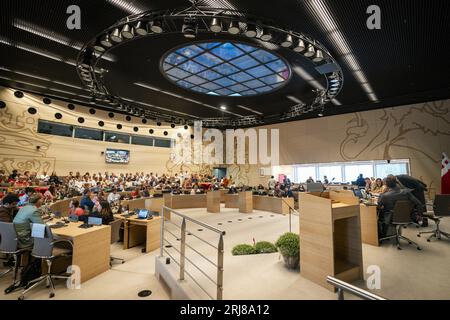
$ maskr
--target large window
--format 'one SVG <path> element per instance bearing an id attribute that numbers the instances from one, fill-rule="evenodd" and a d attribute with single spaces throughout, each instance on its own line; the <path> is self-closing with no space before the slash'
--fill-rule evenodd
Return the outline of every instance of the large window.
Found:
<path id="1" fill-rule="evenodd" d="M 155 142 L 154 146 L 156 147 L 160 147 L 169 148 L 171 147 L 171 139 L 157 139 L 156 137 Z"/>
<path id="2" fill-rule="evenodd" d="M 409 160 L 405 159 L 399 159 L 395 160 L 390 160 L 389 163 L 385 160 L 363 161 L 350 162 L 328 163 L 309 164 L 299 165 L 294 165 L 293 170 L 294 176 L 293 181 L 296 183 L 303 183 L 311 176 L 316 181 L 323 181 L 323 177 L 327 176 L 328 181 L 338 183 L 350 183 L 356 180 L 359 174 L 363 174 L 364 177 L 370 177 L 383 178 L 390 174 L 396 175 L 401 174 L 410 174 L 409 165 Z"/>
<path id="3" fill-rule="evenodd" d="M 108 142 L 114 142 L 128 144 L 130 143 L 130 135 L 114 132 L 105 132 L 105 141 Z"/>
<path id="4" fill-rule="evenodd" d="M 101 130 L 92 129 L 86 128 L 76 127 L 75 130 L 75 134 L 74 136 L 75 138 L 86 139 L 92 140 L 103 141 L 103 131 Z"/>
<path id="5" fill-rule="evenodd" d="M 282 59 L 272 52 L 251 45 L 229 41 L 219 42 L 214 41 L 193 44 L 173 50 L 163 59 L 162 68 L 166 76 L 177 85 L 186 89 L 205 94 L 223 96 L 251 96 L 269 92 L 281 87 L 290 78 L 290 69 Z"/>
<path id="6" fill-rule="evenodd" d="M 150 137 L 140 136 L 135 136 L 134 134 L 131 138 L 131 143 L 136 145 L 153 146 L 154 144 L 154 139 Z"/>
<path id="7" fill-rule="evenodd" d="M 124 133 L 109 131 L 105 131 L 97 129 L 76 126 L 75 128 L 71 125 L 42 120 L 38 120 L 38 133 L 48 134 L 81 139 L 86 139 L 100 141 L 149 146 L 161 147 L 166 148 L 171 148 L 174 142 L 174 139 L 148 137 L 140 135 L 131 135 Z"/>
<path id="8" fill-rule="evenodd" d="M 38 125 L 38 133 L 48 134 L 61 136 L 68 137 L 72 137 L 73 133 L 73 126 L 65 124 L 63 124 L 52 122 L 47 121 L 39 120 Z"/>

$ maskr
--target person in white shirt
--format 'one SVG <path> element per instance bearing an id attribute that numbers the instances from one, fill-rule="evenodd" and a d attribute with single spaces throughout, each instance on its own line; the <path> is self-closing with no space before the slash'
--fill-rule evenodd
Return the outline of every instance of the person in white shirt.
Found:
<path id="1" fill-rule="evenodd" d="M 49 177 L 50 176 L 46 173 L 48 172 L 43 172 L 43 174 L 39 176 L 39 177 L 38 179 L 42 181 L 46 181 L 44 182 L 48 181 Z"/>
<path id="2" fill-rule="evenodd" d="M 271 190 L 275 189 L 275 187 L 277 182 L 274 177 L 275 176 L 271 176 L 271 177 L 268 182 L 268 186 L 269 190 Z"/>
<path id="3" fill-rule="evenodd" d="M 107 200 L 110 204 L 117 202 L 120 200 L 120 194 L 118 194 L 116 189 L 114 188 L 110 194 L 108 195 Z"/>

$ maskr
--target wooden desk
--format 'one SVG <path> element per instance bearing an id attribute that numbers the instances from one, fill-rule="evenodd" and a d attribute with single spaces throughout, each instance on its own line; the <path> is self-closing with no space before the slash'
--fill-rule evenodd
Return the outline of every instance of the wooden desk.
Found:
<path id="1" fill-rule="evenodd" d="M 165 201 L 164 200 L 165 206 L 173 209 L 196 208 L 206 208 L 207 204 L 206 199 L 206 194 L 197 194 L 193 195 L 168 195 L 164 197 Z"/>
<path id="2" fill-rule="evenodd" d="M 239 208 L 239 195 L 237 194 L 225 194 L 225 208 Z"/>
<path id="3" fill-rule="evenodd" d="M 360 204 L 360 209 L 361 231 L 361 237 L 363 243 L 375 246 L 379 246 L 378 233 L 377 205 L 370 205 Z"/>
<path id="4" fill-rule="evenodd" d="M 83 222 L 71 222 L 65 227 L 52 229 L 52 233 L 62 238 L 73 240 L 73 246 L 72 265 L 75 265 L 79 267 L 81 272 L 81 282 L 86 281 L 108 270 L 109 270 L 111 234 L 111 227 L 106 225 L 92 227 L 84 229 L 79 227 Z"/>
<path id="5" fill-rule="evenodd" d="M 214 213 L 218 213 L 220 212 L 221 192 L 219 191 L 211 191 L 206 194 L 207 201 L 207 212 Z"/>
<path id="6" fill-rule="evenodd" d="M 294 198 L 282 198 L 267 196 L 263 196 L 253 195 L 253 205 L 254 209 L 260 210 L 277 213 L 287 215 L 285 214 L 289 214 L 289 206 L 294 207 Z"/>
<path id="7" fill-rule="evenodd" d="M 239 208 L 239 212 L 242 213 L 252 213 L 253 211 L 253 204 L 252 191 L 243 191 L 245 192 L 241 192 L 238 194 Z"/>
<path id="8" fill-rule="evenodd" d="M 352 191 L 330 191 L 329 195 L 321 197 L 312 194 L 304 193 L 300 194 L 299 206 L 300 210 L 300 273 L 306 278 L 328 289 L 333 291 L 334 287 L 326 282 L 326 277 L 330 275 L 350 283 L 363 278 L 362 247 L 361 241 L 360 210 L 359 200 L 353 195 Z"/>
<path id="9" fill-rule="evenodd" d="M 128 217 L 124 217 L 120 215 L 115 215 L 115 218 L 122 219 L 124 220 L 124 244 L 123 248 L 128 249 L 141 244 L 145 243 L 145 252 L 147 253 L 159 248 L 160 246 L 161 218 L 160 216 L 156 216 L 149 220 L 147 219 L 138 219 L 137 216 Z"/>
<path id="10" fill-rule="evenodd" d="M 150 199 L 147 197 L 145 198 L 140 198 L 128 200 L 123 200 L 121 201 L 121 205 L 124 206 L 128 205 L 128 209 L 131 211 L 133 211 L 135 209 L 144 209 L 145 207 L 145 203 L 146 199 Z"/>

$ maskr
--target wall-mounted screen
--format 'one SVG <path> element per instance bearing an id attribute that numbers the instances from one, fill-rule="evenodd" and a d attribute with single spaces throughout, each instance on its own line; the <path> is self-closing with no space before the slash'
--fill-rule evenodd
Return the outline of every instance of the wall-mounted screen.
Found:
<path id="1" fill-rule="evenodd" d="M 129 163 L 129 159 L 130 151 L 128 150 L 108 149 L 106 149 L 105 158 L 106 159 L 106 163 L 120 163 L 124 164 Z"/>

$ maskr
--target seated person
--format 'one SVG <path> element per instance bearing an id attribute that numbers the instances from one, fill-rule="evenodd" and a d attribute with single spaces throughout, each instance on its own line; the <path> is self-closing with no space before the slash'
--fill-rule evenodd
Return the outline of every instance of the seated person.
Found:
<path id="1" fill-rule="evenodd" d="M 112 210 L 108 202 L 104 200 L 103 199 L 100 203 L 101 209 L 100 211 L 89 214 L 90 217 L 93 217 L 102 218 L 102 224 L 105 225 L 109 225 L 110 222 L 114 221 L 114 218 Z"/>
<path id="2" fill-rule="evenodd" d="M 111 193 L 108 195 L 107 200 L 110 203 L 114 203 L 119 201 L 120 199 L 120 194 L 117 193 L 117 189 L 115 188 L 113 188 Z"/>
<path id="3" fill-rule="evenodd" d="M 14 217 L 17 212 L 17 205 L 19 201 L 19 199 L 17 195 L 13 193 L 8 193 L 2 200 L 2 204 L 0 207 L 0 222 L 5 222 L 10 223 L 12 222 Z"/>
<path id="4" fill-rule="evenodd" d="M 229 188 L 228 194 L 234 194 L 238 193 L 238 191 L 235 184 L 232 184 Z"/>
<path id="5" fill-rule="evenodd" d="M 257 188 L 257 190 L 264 190 L 265 189 L 263 185 L 261 184 L 259 184 Z"/>
<path id="6" fill-rule="evenodd" d="M 279 185 L 278 184 L 275 188 L 274 192 L 274 196 L 278 197 L 282 197 L 284 194 L 283 190 L 281 189 Z"/>
<path id="7" fill-rule="evenodd" d="M 371 193 L 375 194 L 379 194 L 384 193 L 386 188 L 383 183 L 383 181 L 381 178 L 377 178 L 373 184 L 371 186 Z"/>
<path id="8" fill-rule="evenodd" d="M 34 194 L 35 192 L 34 188 L 28 187 L 25 190 L 25 194 L 24 194 L 19 198 L 19 202 L 18 204 L 19 206 L 23 206 L 28 204 L 28 200 L 30 196 Z"/>
<path id="9" fill-rule="evenodd" d="M 409 189 L 400 189 L 395 176 L 389 175 L 386 179 L 386 185 L 389 190 L 382 194 L 381 195 L 378 200 L 378 230 L 379 238 L 381 238 L 395 234 L 395 230 L 391 223 L 392 223 L 393 210 L 395 206 L 396 200 L 409 200 L 413 202 L 416 206 L 418 208 L 422 209 L 423 206 L 421 202 L 413 195 Z"/>
<path id="10" fill-rule="evenodd" d="M 84 209 L 79 206 L 79 202 L 77 199 L 73 199 L 75 200 L 72 200 L 69 206 L 69 216 L 74 215 L 75 215 L 79 217 L 83 215 L 84 215 Z"/>
<path id="11" fill-rule="evenodd" d="M 135 198 L 139 198 L 140 196 L 140 192 L 139 188 L 135 188 L 131 193 L 131 197 L 134 199 Z"/>
<path id="12" fill-rule="evenodd" d="M 283 197 L 291 197 L 293 198 L 294 196 L 292 191 L 287 187 L 285 187 Z"/>
<path id="13" fill-rule="evenodd" d="M 29 204 L 21 208 L 15 217 L 13 221 L 16 232 L 18 237 L 19 247 L 22 248 L 29 247 L 33 245 L 33 239 L 31 236 L 31 223 L 45 224 L 41 216 L 41 212 L 40 208 L 43 203 L 43 196 L 39 193 L 34 193 L 29 199 Z"/>
<path id="14" fill-rule="evenodd" d="M 85 211 L 92 212 L 95 204 L 94 203 L 91 199 L 91 192 L 89 189 L 85 189 L 87 190 L 84 190 L 83 196 L 81 199 L 80 203 L 80 207 L 84 209 Z"/>
<path id="15" fill-rule="evenodd" d="M 312 176 L 308 176 L 310 177 L 306 180 L 306 183 L 314 183 L 314 178 L 313 180 Z"/>

